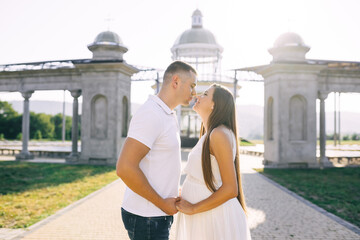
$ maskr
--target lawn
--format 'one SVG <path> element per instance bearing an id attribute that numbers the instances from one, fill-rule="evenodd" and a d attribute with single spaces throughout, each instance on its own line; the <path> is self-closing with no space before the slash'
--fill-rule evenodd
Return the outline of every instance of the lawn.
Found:
<path id="1" fill-rule="evenodd" d="M 360 140 L 341 140 L 341 144 L 339 145 L 360 145 Z M 334 145 L 334 140 L 326 140 L 326 145 Z M 318 145 L 320 144 L 318 139 L 317 143 Z M 338 143 L 337 144 L 338 146 Z"/>
<path id="2" fill-rule="evenodd" d="M 241 139 L 239 143 L 240 146 L 255 146 L 255 144 L 247 140 L 243 139 Z"/>
<path id="3" fill-rule="evenodd" d="M 360 145 L 360 140 L 341 140 L 341 145 Z M 251 143 L 256 144 L 264 144 L 264 141 L 262 140 L 249 140 Z M 327 140 L 326 143 L 326 145 L 332 145 L 334 144 L 334 140 Z M 317 145 L 320 145 L 319 140 L 317 140 Z"/>
<path id="4" fill-rule="evenodd" d="M 0 162 L 0 228 L 25 228 L 53 214 L 57 211 L 99 189 L 117 179 L 114 167 L 104 166 L 72 165 L 41 163 L 32 163 L 9 161 Z"/>
<path id="5" fill-rule="evenodd" d="M 255 169 L 259 172 L 306 199 L 324 209 L 350 222 L 359 227 L 360 227 L 360 168 L 334 168 L 321 170 L 319 169 L 268 169 Z"/>

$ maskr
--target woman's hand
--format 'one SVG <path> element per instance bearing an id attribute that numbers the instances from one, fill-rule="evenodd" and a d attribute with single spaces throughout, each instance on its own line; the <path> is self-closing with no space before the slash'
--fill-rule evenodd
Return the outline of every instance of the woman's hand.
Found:
<path id="1" fill-rule="evenodd" d="M 192 204 L 189 202 L 180 197 L 179 197 L 176 203 L 176 206 L 177 210 L 185 214 L 189 215 L 196 214 L 194 204 Z"/>

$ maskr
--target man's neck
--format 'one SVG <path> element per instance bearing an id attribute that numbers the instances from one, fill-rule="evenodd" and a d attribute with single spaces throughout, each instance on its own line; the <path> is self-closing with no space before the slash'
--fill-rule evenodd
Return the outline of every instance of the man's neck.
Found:
<path id="1" fill-rule="evenodd" d="M 174 99 L 174 97 L 169 93 L 164 91 L 160 91 L 157 95 L 172 111 L 178 104 Z"/>

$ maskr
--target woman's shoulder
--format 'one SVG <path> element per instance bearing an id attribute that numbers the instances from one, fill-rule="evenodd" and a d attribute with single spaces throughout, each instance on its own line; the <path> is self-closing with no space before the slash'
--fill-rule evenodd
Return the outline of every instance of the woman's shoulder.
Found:
<path id="1" fill-rule="evenodd" d="M 223 125 L 217 126 L 219 127 L 214 128 L 210 134 L 210 142 L 212 142 L 215 144 L 219 143 L 230 142 L 232 138 L 232 131 L 225 126 Z"/>

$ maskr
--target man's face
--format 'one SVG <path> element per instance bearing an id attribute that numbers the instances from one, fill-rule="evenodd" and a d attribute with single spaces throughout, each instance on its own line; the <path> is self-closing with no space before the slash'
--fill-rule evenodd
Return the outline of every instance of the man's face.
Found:
<path id="1" fill-rule="evenodd" d="M 181 101 L 180 105 L 189 105 L 190 102 L 196 94 L 196 89 L 195 91 L 196 83 L 196 74 L 191 71 L 189 72 L 181 73 L 180 76 L 180 80 L 181 84 L 179 90 Z"/>

